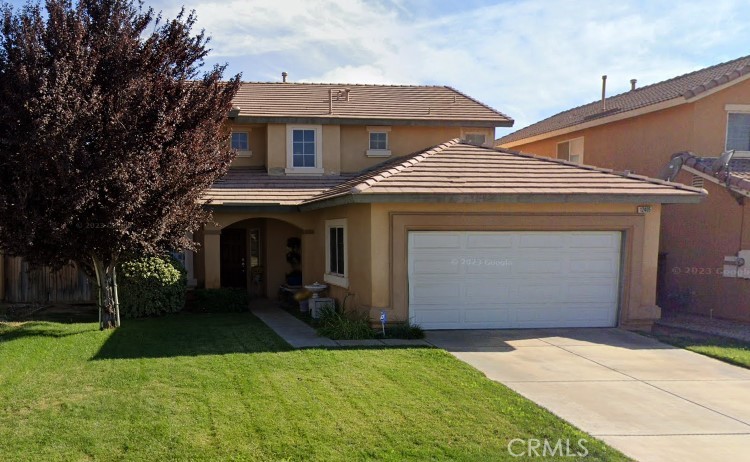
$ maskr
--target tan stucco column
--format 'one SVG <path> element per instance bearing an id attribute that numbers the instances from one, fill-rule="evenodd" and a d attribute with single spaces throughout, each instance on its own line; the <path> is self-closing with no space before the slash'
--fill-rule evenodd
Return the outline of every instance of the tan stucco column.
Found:
<path id="1" fill-rule="evenodd" d="M 213 229 L 205 228 L 204 235 L 203 251 L 205 274 L 205 288 L 220 288 L 221 284 L 220 263 L 220 241 L 221 229 Z"/>
<path id="2" fill-rule="evenodd" d="M 656 303 L 656 287 L 658 276 L 658 262 L 661 210 L 661 204 L 653 204 L 650 212 L 644 214 L 642 256 L 639 281 L 633 281 L 639 288 L 640 299 L 638 305 L 631 304 L 632 308 L 628 321 L 624 327 L 632 327 L 637 328 L 650 327 L 651 323 L 661 317 L 661 309 Z"/>

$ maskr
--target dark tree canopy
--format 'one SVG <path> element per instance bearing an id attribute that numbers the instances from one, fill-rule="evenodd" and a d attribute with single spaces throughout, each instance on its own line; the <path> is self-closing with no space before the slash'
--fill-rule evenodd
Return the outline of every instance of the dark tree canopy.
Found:
<path id="1" fill-rule="evenodd" d="M 128 0 L 47 0 L 44 9 L 31 3 L 17 12 L 5 5 L 0 22 L 0 252 L 23 256 L 33 263 L 58 267 L 72 260 L 82 266 L 112 268 L 121 256 L 136 253 L 154 254 L 169 248 L 185 248 L 191 245 L 185 233 L 195 230 L 209 218 L 199 200 L 202 192 L 227 169 L 234 155 L 227 143 L 226 118 L 239 85 L 239 75 L 223 83 L 224 66 L 203 71 L 207 40 L 205 33 L 192 34 L 196 16 L 182 12 L 173 20 L 164 21 L 150 9 Z"/>

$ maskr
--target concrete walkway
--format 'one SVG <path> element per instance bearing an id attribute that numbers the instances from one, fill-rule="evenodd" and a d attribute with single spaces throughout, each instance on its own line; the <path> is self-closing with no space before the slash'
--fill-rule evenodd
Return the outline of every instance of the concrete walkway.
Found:
<path id="1" fill-rule="evenodd" d="M 402 346 L 431 346 L 424 340 L 396 339 L 339 340 L 333 340 L 326 337 L 318 336 L 316 331 L 311 326 L 295 317 L 269 300 L 258 300 L 251 302 L 250 311 L 267 325 L 294 348 L 337 347 Z"/>
<path id="2" fill-rule="evenodd" d="M 647 337 L 617 329 L 546 329 L 540 330 L 433 331 L 428 333 L 427 340 L 480 370 L 491 379 L 499 381 L 585 431 L 641 462 L 696 462 L 750 459 L 750 371 L 681 349 L 669 346 Z"/>
<path id="3" fill-rule="evenodd" d="M 683 330 L 733 339 L 741 341 L 750 342 L 750 324 L 733 321 L 711 318 L 703 316 L 673 312 L 665 312 L 663 318 L 657 321 L 657 326 L 661 326 Z"/>

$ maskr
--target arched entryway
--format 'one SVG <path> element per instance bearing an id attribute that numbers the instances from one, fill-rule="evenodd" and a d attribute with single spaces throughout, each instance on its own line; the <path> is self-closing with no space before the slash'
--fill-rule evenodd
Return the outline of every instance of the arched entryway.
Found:
<path id="1" fill-rule="evenodd" d="M 290 280 L 302 280 L 299 257 L 295 259 L 290 253 L 301 254 L 300 246 L 303 229 L 285 221 L 272 218 L 250 218 L 232 224 L 221 229 L 220 240 L 220 275 L 221 287 L 246 288 L 252 296 L 260 297 L 277 298 L 280 287 Z M 292 248 L 296 242 L 297 249 Z"/>

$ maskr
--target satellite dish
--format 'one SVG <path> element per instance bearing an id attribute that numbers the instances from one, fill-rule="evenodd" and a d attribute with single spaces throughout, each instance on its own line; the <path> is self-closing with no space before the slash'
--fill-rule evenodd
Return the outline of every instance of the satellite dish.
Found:
<path id="1" fill-rule="evenodd" d="M 671 182 L 675 180 L 680 171 L 682 167 L 684 162 L 683 158 L 678 156 L 671 159 L 668 165 L 662 170 L 658 176 L 660 179 Z"/>
<path id="2" fill-rule="evenodd" d="M 715 174 L 723 171 L 728 169 L 729 164 L 736 150 L 728 150 L 730 151 L 725 151 L 717 158 L 712 162 L 711 167 L 711 171 Z"/>

